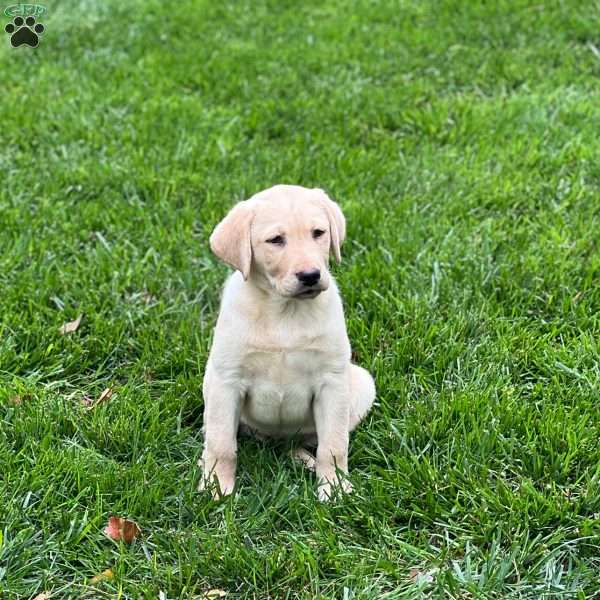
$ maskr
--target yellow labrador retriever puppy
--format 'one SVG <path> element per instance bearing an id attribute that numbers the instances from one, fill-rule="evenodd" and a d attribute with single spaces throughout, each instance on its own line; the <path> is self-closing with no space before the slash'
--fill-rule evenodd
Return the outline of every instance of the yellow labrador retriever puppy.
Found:
<path id="1" fill-rule="evenodd" d="M 210 481 L 217 483 L 222 494 L 230 494 L 234 490 L 236 467 L 237 434 L 240 423 L 259 434 L 276 437 L 299 435 L 317 442 L 315 469 L 318 478 L 320 499 L 330 498 L 334 484 L 340 483 L 345 491 L 351 488 L 346 479 L 338 483 L 337 472 L 346 473 L 349 435 L 369 410 L 375 398 L 375 386 L 370 373 L 350 362 L 350 349 L 341 299 L 328 267 L 329 253 L 340 262 L 340 247 L 345 237 L 345 220 L 339 207 L 321 190 L 288 185 L 277 185 L 237 204 L 217 226 L 210 239 L 211 250 L 222 260 L 237 270 L 227 281 L 203 382 L 205 443 L 200 463 L 203 471 L 201 489 Z M 299 454 L 306 461 L 310 455 L 302 449 Z"/>

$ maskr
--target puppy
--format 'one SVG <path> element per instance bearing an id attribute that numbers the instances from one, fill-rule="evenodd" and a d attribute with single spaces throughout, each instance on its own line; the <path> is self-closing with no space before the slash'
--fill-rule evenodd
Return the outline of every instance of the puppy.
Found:
<path id="1" fill-rule="evenodd" d="M 226 283 L 203 383 L 205 442 L 201 461 L 202 473 L 201 489 L 209 482 L 215 482 L 224 496 L 234 490 L 236 467 L 237 434 L 240 423 L 260 435 L 276 437 L 300 435 L 308 442 L 317 442 L 315 467 L 321 500 L 329 498 L 338 483 L 348 492 L 350 483 L 338 474 L 347 474 L 349 434 L 370 409 L 375 397 L 374 380 L 367 371 L 350 362 L 350 348 L 340 295 L 328 268 L 329 254 L 341 261 L 340 248 L 345 236 L 345 219 L 339 207 L 321 190 L 289 185 L 277 185 L 237 204 L 217 226 L 210 238 L 210 246 L 216 256 L 237 270 Z M 306 450 L 298 454 L 306 459 Z"/>

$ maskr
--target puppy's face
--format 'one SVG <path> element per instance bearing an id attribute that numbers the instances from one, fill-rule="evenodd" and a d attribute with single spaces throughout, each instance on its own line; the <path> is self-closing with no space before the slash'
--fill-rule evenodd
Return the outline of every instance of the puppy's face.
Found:
<path id="1" fill-rule="evenodd" d="M 345 223 L 340 208 L 322 191 L 293 186 L 280 185 L 261 192 L 247 201 L 239 203 L 216 228 L 211 237 L 211 249 L 223 260 L 241 271 L 245 279 L 250 278 L 260 287 L 285 298 L 313 299 L 330 286 L 328 258 L 331 251 L 339 261 L 341 244 L 345 233 Z"/>
<path id="2" fill-rule="evenodd" d="M 254 218 L 251 229 L 251 243 L 253 255 L 251 275 L 255 274 L 265 279 L 272 290 L 284 297 L 313 298 L 329 287 L 328 257 L 331 243 L 329 221 L 324 208 L 313 198 L 291 199 L 285 196 L 281 198 L 268 198 L 257 204 Z"/>

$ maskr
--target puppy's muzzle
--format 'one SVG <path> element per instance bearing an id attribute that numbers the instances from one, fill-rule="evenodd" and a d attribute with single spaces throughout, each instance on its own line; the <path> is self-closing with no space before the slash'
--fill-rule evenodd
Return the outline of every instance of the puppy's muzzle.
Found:
<path id="1" fill-rule="evenodd" d="M 308 287 L 312 287 L 316 285 L 319 281 L 321 277 L 320 269 L 313 269 L 311 270 L 296 272 L 296 276 L 300 282 L 304 285 Z"/>
<path id="2" fill-rule="evenodd" d="M 301 271 L 296 273 L 296 276 L 301 285 L 301 289 L 296 295 L 297 298 L 314 298 L 320 294 L 324 289 L 322 283 L 320 269 L 310 269 L 312 270 Z"/>

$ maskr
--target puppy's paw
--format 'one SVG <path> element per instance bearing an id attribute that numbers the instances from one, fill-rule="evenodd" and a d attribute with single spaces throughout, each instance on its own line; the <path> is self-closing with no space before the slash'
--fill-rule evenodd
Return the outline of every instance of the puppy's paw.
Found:
<path id="1" fill-rule="evenodd" d="M 333 492 L 333 487 L 329 481 L 325 481 L 319 485 L 318 490 L 318 497 L 321 502 L 328 502 L 332 498 Z"/>
<path id="2" fill-rule="evenodd" d="M 320 501 L 326 502 L 332 499 L 337 493 L 351 493 L 353 489 L 351 482 L 346 477 L 342 476 L 342 479 L 336 478 L 333 483 L 328 480 L 324 480 L 319 483 L 318 492 L 318 496 Z"/>
<path id="3" fill-rule="evenodd" d="M 351 482 L 347 479 L 343 479 L 341 482 L 341 488 L 344 493 L 348 494 L 352 493 L 353 489 L 353 486 Z"/>
<path id="4" fill-rule="evenodd" d="M 200 481 L 198 487 L 198 492 L 210 491 L 214 500 L 218 500 L 226 497 L 232 494 L 234 490 L 235 483 L 234 481 L 226 482 L 219 482 L 215 475 L 211 480 L 203 476 Z"/>
<path id="5" fill-rule="evenodd" d="M 310 451 L 303 447 L 299 447 L 291 450 L 290 454 L 293 459 L 302 462 L 307 469 L 315 473 L 316 467 L 316 458 Z"/>
<path id="6" fill-rule="evenodd" d="M 235 478 L 225 474 L 220 474 L 220 475 L 213 470 L 207 472 L 203 469 L 198 488 L 198 492 L 210 491 L 214 500 L 218 500 L 232 494 L 235 486 Z M 202 461 L 199 461 L 199 464 L 202 468 Z"/>

